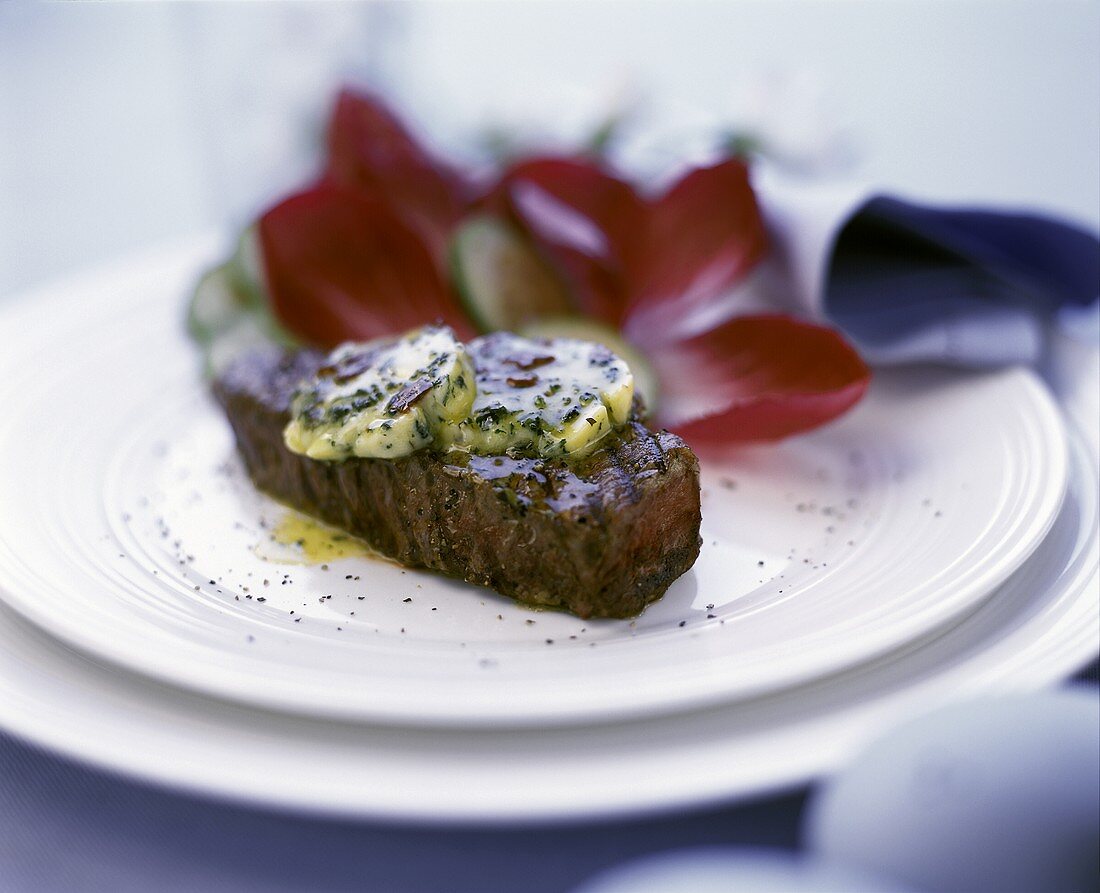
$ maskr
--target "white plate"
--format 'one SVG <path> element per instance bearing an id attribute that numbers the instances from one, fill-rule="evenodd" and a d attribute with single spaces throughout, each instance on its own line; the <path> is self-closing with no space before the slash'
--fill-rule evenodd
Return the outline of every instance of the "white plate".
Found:
<path id="1" fill-rule="evenodd" d="M 549 821 L 654 812 L 729 800 L 790 786 L 837 767 L 872 736 L 921 711 L 979 694 L 1034 690 L 1064 677 L 1095 656 L 1100 640 L 1096 459 L 1076 450 L 1070 493 L 1048 538 L 1018 572 L 975 611 L 943 634 L 912 643 L 909 648 L 823 681 L 751 701 L 647 720 L 579 727 L 501 731 L 398 728 L 311 720 L 237 706 L 158 684 L 85 658 L 0 606 L 0 727 L 59 752 L 154 783 L 270 807 L 329 815 L 448 822 Z"/>
<path id="2" fill-rule="evenodd" d="M 181 335 L 181 299 L 210 247 L 204 242 L 142 259 L 120 269 L 41 292 L 1 316 L 7 349 L 0 363 L 0 399 L 6 421 L 0 437 L 0 588 L 8 605 L 63 640 L 105 660 L 202 692 L 311 715 L 438 725 L 572 723 L 651 714 L 754 696 L 842 670 L 925 636 L 971 611 L 1037 547 L 1056 516 L 1066 480 L 1065 441 L 1057 411 L 1040 382 L 1023 369 L 975 376 L 934 371 L 879 377 L 865 402 L 840 424 L 781 446 L 739 450 L 704 467 L 704 549 L 697 565 L 636 622 L 590 621 L 517 607 L 490 592 L 370 559 L 348 559 L 323 567 L 281 565 L 255 553 L 283 509 L 255 493 L 236 464 L 226 426 L 197 381 L 195 352 Z"/>

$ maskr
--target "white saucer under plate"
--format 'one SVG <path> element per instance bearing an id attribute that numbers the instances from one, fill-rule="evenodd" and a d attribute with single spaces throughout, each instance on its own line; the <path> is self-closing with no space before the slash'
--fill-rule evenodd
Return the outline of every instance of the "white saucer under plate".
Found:
<path id="1" fill-rule="evenodd" d="M 428 729 L 322 721 L 249 708 L 187 692 L 87 658 L 0 605 L 0 728 L 63 754 L 159 785 L 269 807 L 334 816 L 441 822 L 559 821 L 651 813 L 732 800 L 791 786 L 838 767 L 869 738 L 922 711 L 979 694 L 1030 691 L 1060 680 L 1096 655 L 1100 640 L 1096 456 L 1075 438 L 1068 496 L 1048 537 L 1016 573 L 975 610 L 943 633 L 930 635 L 884 657 L 826 679 L 752 700 L 645 720 L 542 729 Z"/>
<path id="2" fill-rule="evenodd" d="M 308 716 L 429 726 L 548 726 L 646 717 L 753 697 L 823 678 L 921 640 L 972 613 L 1039 546 L 1057 515 L 1066 482 L 1066 444 L 1058 410 L 1039 380 L 1022 368 L 980 375 L 925 369 L 877 377 L 865 402 L 837 425 L 782 445 L 738 450 L 704 463 L 703 550 L 696 567 L 636 621 L 592 621 L 519 607 L 491 592 L 369 558 L 347 558 L 320 565 L 284 564 L 268 535 L 286 509 L 256 493 L 237 463 L 226 424 L 198 379 L 198 356 L 181 331 L 184 295 L 213 246 L 205 239 L 40 291 L 4 309 L 0 389 L 5 421 L 0 433 L 0 593 L 7 606 L 62 641 L 99 659 L 201 693 Z"/>

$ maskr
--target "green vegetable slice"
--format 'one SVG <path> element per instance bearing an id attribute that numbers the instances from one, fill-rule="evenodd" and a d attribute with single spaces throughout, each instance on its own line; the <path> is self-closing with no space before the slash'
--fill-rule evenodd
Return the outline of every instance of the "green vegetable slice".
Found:
<path id="1" fill-rule="evenodd" d="M 294 345 L 295 339 L 280 326 L 269 308 L 263 283 L 259 244 L 255 226 L 246 229 L 239 238 L 233 255 L 224 263 L 206 272 L 198 281 L 189 304 L 186 324 L 188 331 L 203 351 L 204 369 L 208 376 L 216 375 L 234 355 L 246 349 L 267 344 Z"/>
<path id="2" fill-rule="evenodd" d="M 234 325 L 244 311 L 228 270 L 228 264 L 224 264 L 206 272 L 197 283 L 188 309 L 187 328 L 191 336 L 203 346 L 219 333 Z"/>
<path id="3" fill-rule="evenodd" d="M 459 226 L 451 245 L 451 265 L 453 278 L 469 315 L 482 331 L 505 330 L 514 331 L 523 324 L 540 317 L 565 315 L 575 310 L 565 288 L 554 272 L 516 229 L 498 218 L 488 215 L 477 215 L 466 220 Z"/>
<path id="4" fill-rule="evenodd" d="M 264 304 L 266 292 L 263 279 L 261 250 L 257 228 L 253 225 L 243 230 L 239 238 L 233 255 L 226 265 L 226 272 L 240 302 L 249 306 L 260 306 Z"/>
<path id="5" fill-rule="evenodd" d="M 204 346 L 221 333 L 235 326 L 244 314 L 259 311 L 266 312 L 258 239 L 254 226 L 245 229 L 239 238 L 233 255 L 224 263 L 206 272 L 197 283 L 188 309 L 187 328 L 192 337 Z"/>
<path id="6" fill-rule="evenodd" d="M 655 413 L 660 395 L 658 378 L 652 366 L 642 351 L 624 339 L 619 332 L 603 324 L 587 318 L 572 316 L 563 316 L 533 320 L 519 329 L 518 334 L 534 338 L 567 338 L 601 343 L 624 360 L 630 368 L 635 380 L 635 392 L 642 400 L 647 413 L 651 415 Z"/>
<path id="7" fill-rule="evenodd" d="M 204 374 L 211 379 L 220 374 L 234 357 L 247 350 L 272 345 L 276 342 L 255 315 L 243 314 L 231 326 L 218 332 L 203 345 Z"/>

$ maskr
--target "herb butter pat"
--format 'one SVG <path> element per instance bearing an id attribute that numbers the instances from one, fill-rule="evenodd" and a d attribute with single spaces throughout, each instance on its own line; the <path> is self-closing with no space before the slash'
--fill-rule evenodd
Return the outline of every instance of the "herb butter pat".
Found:
<path id="1" fill-rule="evenodd" d="M 527 339 L 502 331 L 461 344 L 447 327 L 424 327 L 392 342 L 344 345 L 336 349 L 315 377 L 300 387 L 293 404 L 293 418 L 283 433 L 288 449 L 316 459 L 334 460 L 352 457 L 395 458 L 423 449 L 457 449 L 487 455 L 505 454 L 581 458 L 631 418 L 635 381 L 627 364 L 603 345 L 572 339 Z"/>
<path id="2" fill-rule="evenodd" d="M 313 380 L 305 383 L 296 394 L 292 407 L 293 418 L 283 433 L 288 449 L 315 459 L 334 460 L 356 456 L 370 458 L 400 457 L 434 444 L 439 429 L 467 418 L 475 397 L 474 373 L 468 353 L 449 328 L 425 327 L 386 344 L 344 344 L 335 350 Z"/>

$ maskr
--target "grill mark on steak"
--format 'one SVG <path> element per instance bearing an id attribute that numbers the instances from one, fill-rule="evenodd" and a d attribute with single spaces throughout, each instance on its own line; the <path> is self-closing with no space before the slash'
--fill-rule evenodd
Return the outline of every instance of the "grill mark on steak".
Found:
<path id="1" fill-rule="evenodd" d="M 232 427 L 240 454 L 255 486 L 284 502 L 365 539 L 379 551 L 408 566 L 426 568 L 491 588 L 522 603 L 566 609 L 582 617 L 626 618 L 637 614 L 694 564 L 699 552 L 700 497 L 698 460 L 679 437 L 631 422 L 605 446 L 575 465 L 556 460 L 421 451 L 396 459 L 351 458 L 337 463 L 316 461 L 288 451 L 281 439 L 296 386 L 321 368 L 325 358 L 317 352 L 263 352 L 250 353 L 234 362 L 214 384 L 214 392 Z"/>

